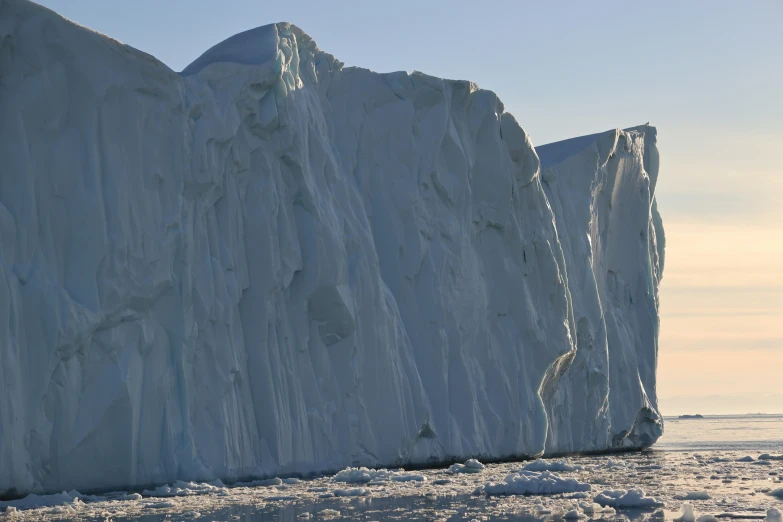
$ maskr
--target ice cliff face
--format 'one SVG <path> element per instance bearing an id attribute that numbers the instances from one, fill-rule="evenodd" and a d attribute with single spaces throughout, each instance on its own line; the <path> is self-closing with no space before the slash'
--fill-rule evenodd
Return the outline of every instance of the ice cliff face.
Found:
<path id="1" fill-rule="evenodd" d="M 0 493 L 124 487 L 186 479 L 232 478 L 333 470 L 349 465 L 422 464 L 472 456 L 491 458 L 648 446 L 662 430 L 655 392 L 658 319 L 657 289 L 663 262 L 662 227 L 652 199 L 658 166 L 654 127 L 606 133 L 534 149 L 525 132 L 494 94 L 466 81 L 449 81 L 417 73 L 381 74 L 344 66 L 293 25 L 279 24 L 248 31 L 215 46 L 179 74 L 145 54 L 65 20 L 26 0 L 1 0 L 0 5 L 0 395 Z"/>
<path id="2" fill-rule="evenodd" d="M 662 433 L 662 421 L 658 411 L 655 387 L 658 329 L 658 287 L 662 276 L 665 242 L 662 222 L 653 197 L 659 167 L 655 128 L 647 125 L 623 131 L 618 130 L 564 141 L 536 148 L 541 161 L 541 183 L 554 215 L 565 264 L 573 319 L 571 331 L 575 349 L 559 377 L 544 385 L 542 397 L 547 408 L 549 427 L 546 450 L 553 453 L 650 446 Z"/>

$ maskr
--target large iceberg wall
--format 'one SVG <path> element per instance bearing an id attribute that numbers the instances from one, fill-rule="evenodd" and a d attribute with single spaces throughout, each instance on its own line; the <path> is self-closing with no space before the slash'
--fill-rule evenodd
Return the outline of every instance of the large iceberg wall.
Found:
<path id="1" fill-rule="evenodd" d="M 0 492 L 108 489 L 188 479 L 237 478 L 334 470 L 349 465 L 427 464 L 468 457 L 499 458 L 646 446 L 660 436 L 662 425 L 656 404 L 657 290 L 662 264 L 662 227 L 652 199 L 658 167 L 653 127 L 616 131 L 536 149 L 494 93 L 470 83 L 401 72 L 386 74 L 346 67 L 293 25 L 281 23 L 241 33 L 210 49 L 179 75 L 148 55 L 72 23 L 27 0 L 0 0 L 0 365 Z"/>
<path id="2" fill-rule="evenodd" d="M 550 431 L 546 448 L 547 453 L 598 451 L 608 448 L 637 448 L 651 445 L 662 435 L 662 420 L 657 408 L 656 377 L 658 327 L 658 287 L 662 276 L 665 238 L 661 219 L 653 196 L 659 168 L 656 128 L 645 125 L 623 131 L 616 130 L 538 147 L 542 184 L 554 215 L 567 270 L 569 293 L 575 323 L 572 330 L 576 349 L 568 367 L 543 390 Z"/>

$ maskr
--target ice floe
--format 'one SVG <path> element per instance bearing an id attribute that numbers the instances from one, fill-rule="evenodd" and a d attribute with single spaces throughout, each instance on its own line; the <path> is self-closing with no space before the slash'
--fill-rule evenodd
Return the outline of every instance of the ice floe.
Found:
<path id="1" fill-rule="evenodd" d="M 548 471 L 539 472 L 527 471 L 522 471 L 510 474 L 504 478 L 502 482 L 494 483 L 488 482 L 479 490 L 489 495 L 547 495 L 576 492 L 590 491 L 592 486 L 572 478 L 563 478 L 559 474 Z"/>
<path id="2" fill-rule="evenodd" d="M 648 508 L 663 507 L 664 503 L 653 497 L 647 497 L 643 489 L 632 489 L 628 490 L 620 489 L 615 490 L 605 490 L 598 494 L 594 499 L 595 502 L 603 506 L 608 506 L 616 508 Z"/>

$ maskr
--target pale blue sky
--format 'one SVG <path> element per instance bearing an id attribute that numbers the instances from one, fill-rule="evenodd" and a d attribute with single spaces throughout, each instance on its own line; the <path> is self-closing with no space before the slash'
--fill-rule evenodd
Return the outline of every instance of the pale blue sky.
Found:
<path id="1" fill-rule="evenodd" d="M 496 92 L 537 144 L 649 121 L 658 127 L 662 163 L 657 197 L 669 238 L 663 296 L 659 389 L 665 412 L 668 397 L 780 391 L 779 410 L 783 412 L 783 384 L 783 354 L 783 203 L 783 171 L 778 157 L 783 150 L 783 0 L 618 2 L 612 1 L 415 1 L 375 2 L 366 0 L 265 2 L 256 0 L 44 0 L 39 2 L 71 19 L 149 53 L 178 71 L 212 45 L 240 31 L 278 21 L 291 21 L 313 37 L 320 47 L 346 63 L 380 71 L 419 70 L 438 76 L 471 80 Z M 682 408 L 679 398 L 671 407 Z"/>

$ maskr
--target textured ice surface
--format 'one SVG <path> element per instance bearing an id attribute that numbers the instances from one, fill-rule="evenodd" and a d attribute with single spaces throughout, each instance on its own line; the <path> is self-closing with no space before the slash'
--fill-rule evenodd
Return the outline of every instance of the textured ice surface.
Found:
<path id="1" fill-rule="evenodd" d="M 525 465 L 523 469 L 527 471 L 546 471 L 565 472 L 576 471 L 577 469 L 569 460 L 549 460 L 539 459 Z"/>
<path id="2" fill-rule="evenodd" d="M 573 462 L 578 471 L 557 473 L 561 481 L 577 481 L 585 491 L 554 493 L 535 481 L 536 487 L 509 489 L 506 478 L 516 476 L 517 463 L 487 464 L 481 474 L 451 475 L 443 468 L 412 472 L 379 470 L 374 480 L 352 486 L 338 479 L 339 475 L 297 481 L 279 480 L 254 487 L 236 484 L 175 483 L 140 494 L 121 492 L 86 496 L 76 492 L 42 496 L 34 495 L 10 502 L 0 502 L 0 521 L 8 508 L 19 509 L 4 516 L 12 520 L 60 520 L 65 516 L 90 520 L 112 519 L 118 522 L 140 516 L 155 520 L 184 520 L 190 512 L 199 512 L 207 520 L 231 520 L 233 516 L 246 520 L 268 521 L 315 517 L 325 510 L 339 511 L 344 520 L 381 520 L 393 517 L 403 520 L 520 520 L 553 522 L 568 517 L 635 522 L 673 520 L 688 511 L 694 522 L 706 516 L 728 519 L 763 520 L 766 512 L 767 522 L 781 522 L 773 517 L 783 506 L 783 500 L 763 494 L 773 487 L 780 487 L 780 475 L 769 475 L 770 470 L 735 462 L 743 453 L 674 453 L 655 451 L 618 456 L 627 466 L 608 466 L 606 457 L 574 457 Z M 682 502 L 676 493 L 683 491 L 711 491 L 709 499 Z M 600 506 L 592 501 L 596 492 L 607 489 L 616 508 Z M 503 489 L 501 496 L 484 491 L 487 481 Z M 419 475 L 425 480 L 398 481 L 395 477 Z M 525 472 L 530 477 L 545 478 L 555 474 Z M 665 505 L 661 509 L 649 504 L 650 496 Z M 642 489 L 648 494 L 634 495 L 625 488 Z M 726 476 L 738 476 L 736 480 L 721 480 Z M 777 462 L 773 471 L 783 470 Z M 342 477 L 357 470 L 347 469 Z M 171 496 L 172 491 L 188 493 Z M 726 456 L 728 461 L 715 461 Z"/>
<path id="3" fill-rule="evenodd" d="M 247 31 L 211 48 L 179 75 L 150 56 L 70 22 L 26 0 L 4 0 L 0 8 L 0 388 L 0 492 L 48 492 L 153 486 L 182 481 L 247 480 L 341 469 L 347 466 L 384 466 L 647 446 L 662 433 L 655 388 L 658 323 L 658 286 L 663 266 L 662 226 L 653 199 L 658 164 L 654 127 L 612 131 L 534 150 L 527 135 L 494 94 L 471 83 L 402 72 L 383 74 L 344 66 L 293 25 L 282 23 Z"/>
<path id="4" fill-rule="evenodd" d="M 653 497 L 648 497 L 642 489 L 632 489 L 628 490 L 621 489 L 617 490 L 605 490 L 597 495 L 594 499 L 595 502 L 603 506 L 607 506 L 615 508 L 652 508 L 664 506 L 663 502 Z"/>
<path id="5" fill-rule="evenodd" d="M 0 502 L 0 520 L 61 520 L 65 516 L 90 520 L 110 519 L 119 522 L 141 516 L 157 521 L 187 519 L 187 513 L 200 512 L 205 520 L 230 520 L 234 517 L 262 522 L 288 521 L 319 516 L 325 510 L 337 511 L 344 520 L 382 520 L 392 518 L 427 521 L 446 519 L 455 521 L 486 520 L 537 520 L 548 522 L 574 517 L 621 522 L 672 521 L 682 515 L 681 509 L 685 504 L 694 522 L 705 516 L 727 519 L 762 520 L 782 522 L 774 517 L 783 506 L 783 500 L 764 494 L 772 487 L 780 487 L 780 477 L 769 475 L 770 470 L 735 462 L 743 453 L 674 453 L 654 451 L 618 456 L 627 466 L 607 466 L 605 457 L 588 456 L 574 457 L 573 462 L 578 471 L 558 473 L 561 481 L 577 481 L 586 491 L 555 493 L 542 487 L 509 490 L 505 478 L 518 476 L 514 471 L 518 463 L 487 464 L 481 474 L 451 475 L 444 468 L 423 470 L 416 473 L 386 470 L 373 481 L 354 486 L 338 480 L 338 475 L 285 483 L 281 480 L 258 486 L 186 483 L 176 483 L 140 494 L 121 492 L 98 495 L 83 495 L 77 492 L 42 496 L 34 495 L 8 503 Z M 614 508 L 601 506 L 591 501 L 597 492 L 623 490 L 611 496 L 613 504 L 625 495 L 625 501 Z M 709 490 L 711 499 L 688 502 L 678 500 L 678 492 Z M 487 482 L 502 487 L 504 495 L 489 495 L 483 490 Z M 426 481 L 396 481 L 394 477 L 420 474 Z M 655 498 L 666 506 L 658 508 L 646 502 L 631 502 L 636 498 L 646 499 Z M 648 494 L 634 497 L 626 488 L 643 489 Z M 528 474 L 539 479 L 552 475 L 544 472 Z M 730 476 L 740 477 L 727 483 L 716 477 Z M 716 457 L 728 457 L 729 462 L 716 462 Z M 170 496 L 171 490 L 189 493 Z M 2 518 L 8 508 L 18 509 Z M 783 470 L 782 464 L 776 463 L 775 471 Z"/>
<path id="6" fill-rule="evenodd" d="M 675 519 L 676 521 L 681 522 L 695 522 L 696 518 L 692 505 L 688 503 L 684 503 L 680 509 L 680 516 Z"/>
<path id="7" fill-rule="evenodd" d="M 697 492 L 690 492 L 686 494 L 682 495 L 676 495 L 674 499 L 683 500 L 708 500 L 712 497 L 705 491 L 699 491 Z"/>
<path id="8" fill-rule="evenodd" d="M 400 482 L 422 482 L 426 481 L 426 477 L 419 473 L 407 473 L 403 471 L 391 471 L 383 469 L 378 470 L 365 468 L 347 468 L 335 474 L 334 480 L 339 482 L 354 483 L 379 483 L 387 481 Z"/>
<path id="9" fill-rule="evenodd" d="M 522 471 L 508 475 L 501 483 L 486 483 L 480 491 L 489 495 L 547 495 L 591 491 L 591 486 L 575 479 L 562 477 L 558 474 L 548 471 L 539 472 L 527 471 Z"/>

